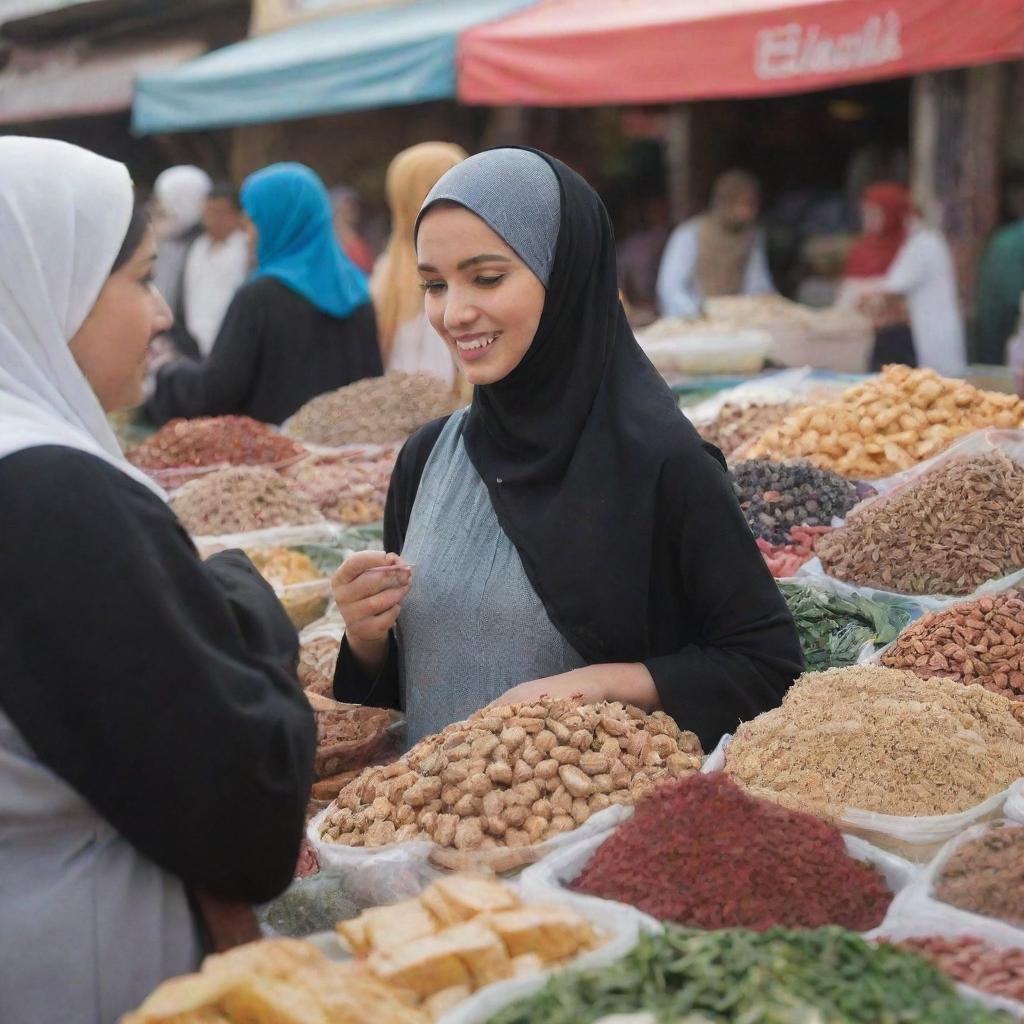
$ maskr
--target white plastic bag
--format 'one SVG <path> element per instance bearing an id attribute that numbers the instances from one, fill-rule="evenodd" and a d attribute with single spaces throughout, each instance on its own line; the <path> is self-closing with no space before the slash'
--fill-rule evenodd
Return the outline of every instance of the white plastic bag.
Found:
<path id="1" fill-rule="evenodd" d="M 737 386 L 722 391 L 687 410 L 686 415 L 697 427 L 712 423 L 726 404 L 744 406 L 757 404 L 776 405 L 798 400 L 804 396 L 813 379 L 812 367 L 803 367 L 779 372 L 767 373 Z"/>
<path id="2" fill-rule="evenodd" d="M 995 819 L 1001 814 L 1012 787 L 991 796 L 971 809 L 951 814 L 926 816 L 904 816 L 884 814 L 853 808 L 846 808 L 832 820 L 842 833 L 861 837 L 872 845 L 916 864 L 927 862 L 947 843 L 972 826 Z M 725 770 L 727 749 L 732 737 L 726 734 L 706 761 L 703 771 Z"/>
<path id="3" fill-rule="evenodd" d="M 631 951 L 639 939 L 641 928 L 636 912 L 619 904 L 607 901 L 595 901 L 591 906 L 574 906 L 578 912 L 609 937 L 608 941 L 596 949 L 579 956 L 568 964 L 528 978 L 507 980 L 487 986 L 453 1009 L 439 1018 L 437 1024 L 485 1024 L 495 1014 L 512 1003 L 535 994 L 544 986 L 556 970 L 585 970 L 605 967 L 615 963 Z"/>

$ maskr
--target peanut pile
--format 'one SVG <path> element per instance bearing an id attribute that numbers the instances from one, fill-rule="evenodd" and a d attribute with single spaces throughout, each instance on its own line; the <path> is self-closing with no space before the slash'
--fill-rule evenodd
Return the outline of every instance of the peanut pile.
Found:
<path id="1" fill-rule="evenodd" d="M 1024 776 L 1024 706 L 980 688 L 940 679 L 923 680 L 910 672 L 864 665 L 803 675 L 788 692 L 781 706 L 741 725 L 726 752 L 726 772 L 752 793 L 828 817 L 839 816 L 847 808 L 908 816 L 939 815 L 968 810 Z"/>
<path id="2" fill-rule="evenodd" d="M 370 443 L 386 443 L 403 441 L 421 425 L 452 412 L 456 405 L 450 386 L 428 374 L 391 373 L 383 377 L 367 378 L 333 391 L 318 396 L 305 404 L 283 427 L 290 436 L 307 442 L 328 446 Z"/>
<path id="3" fill-rule="evenodd" d="M 997 448 L 982 454 L 952 456 L 937 463 L 930 471 L 885 499 L 854 511 L 845 525 L 820 538 L 814 547 L 826 572 L 844 581 L 907 594 L 967 595 L 986 581 L 1009 574 L 1024 565 L 1024 468 Z"/>
<path id="4" fill-rule="evenodd" d="M 292 492 L 283 477 L 278 473 L 264 467 L 233 467 L 215 472 L 184 485 L 171 499 L 170 506 L 187 530 L 195 536 L 210 536 L 246 532 L 274 527 L 310 524 L 324 521 L 320 512 L 304 498 Z"/>
<path id="5" fill-rule="evenodd" d="M 650 715 L 619 703 L 580 705 L 574 701 L 543 701 L 483 710 L 418 743 L 404 758 L 384 767 L 370 767 L 341 791 L 320 829 L 323 840 L 351 846 L 377 847 L 412 839 L 430 839 L 438 846 L 464 851 L 491 850 L 500 847 L 526 847 L 579 827 L 593 814 L 617 803 L 630 803 L 662 781 L 694 773 L 701 765 L 701 751 L 696 735 L 681 732 L 671 718 L 660 711 Z"/>
<path id="6" fill-rule="evenodd" d="M 945 611 L 930 613 L 905 629 L 881 659 L 884 665 L 895 668 L 906 668 L 925 678 L 935 676 L 967 683 L 976 683 L 1012 699 L 1024 700 L 1024 592 L 1015 590 L 957 605 Z"/>
<path id="7" fill-rule="evenodd" d="M 804 407 L 770 428 L 744 452 L 747 458 L 808 458 L 817 465 L 854 479 L 872 479 L 890 476 L 938 454 L 960 436 L 983 427 L 1015 428 L 1024 424 L 1024 402 L 1015 396 L 981 391 L 961 381 L 942 378 L 932 370 L 888 365 L 878 377 L 853 386 L 834 402 Z"/>

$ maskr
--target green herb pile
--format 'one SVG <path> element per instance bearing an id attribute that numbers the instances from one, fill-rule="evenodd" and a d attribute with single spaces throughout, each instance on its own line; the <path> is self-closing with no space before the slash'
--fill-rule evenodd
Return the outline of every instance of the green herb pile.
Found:
<path id="1" fill-rule="evenodd" d="M 870 642 L 879 647 L 892 642 L 915 616 L 909 605 L 897 602 L 874 601 L 858 594 L 845 597 L 811 587 L 788 583 L 779 585 L 797 625 L 807 670 L 816 671 L 855 664 L 864 645 Z"/>
<path id="2" fill-rule="evenodd" d="M 951 981 L 921 957 L 887 945 L 872 945 L 853 933 L 833 927 L 809 931 L 774 929 L 760 933 L 738 930 L 703 932 L 669 926 L 663 934 L 642 937 L 632 952 L 612 967 L 557 975 L 535 996 L 516 1002 L 491 1018 L 490 1024 L 589 1024 L 609 1015 L 643 1010 L 655 1015 L 660 1024 L 695 1018 L 716 1024 L 962 1024 L 1010 1024 L 1011 1016 L 960 998 Z"/>

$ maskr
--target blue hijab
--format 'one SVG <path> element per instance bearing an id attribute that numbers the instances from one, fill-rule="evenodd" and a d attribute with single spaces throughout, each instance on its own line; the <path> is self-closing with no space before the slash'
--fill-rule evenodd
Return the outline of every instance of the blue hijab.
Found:
<path id="1" fill-rule="evenodd" d="M 370 301 L 367 279 L 342 250 L 335 237 L 330 203 L 324 184 L 314 171 L 299 162 L 273 164 L 249 176 L 243 184 L 240 195 L 242 205 L 258 230 L 257 268 L 251 277 L 272 276 L 306 298 L 320 311 L 338 318 L 346 318 L 354 309 Z"/>

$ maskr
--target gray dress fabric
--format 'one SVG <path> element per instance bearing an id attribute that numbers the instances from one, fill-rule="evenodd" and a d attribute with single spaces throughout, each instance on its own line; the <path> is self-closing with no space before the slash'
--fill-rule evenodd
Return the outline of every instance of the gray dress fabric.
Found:
<path id="1" fill-rule="evenodd" d="M 519 554 L 500 526 L 485 485 L 470 460 L 463 443 L 465 409 L 450 418 L 429 457 L 416 495 L 402 556 L 415 566 L 413 585 L 402 606 L 398 627 L 401 656 L 400 669 L 410 744 L 464 718 L 518 684 L 583 667 L 584 661 L 552 624 L 525 572 Z"/>
<path id="2" fill-rule="evenodd" d="M 0 961 L 0 1021 L 9 1024 L 114 1024 L 124 1013 L 134 1009 L 164 978 L 196 970 L 203 952 L 183 884 L 143 856 L 110 826 L 78 793 L 38 760 L 10 719 L 0 710 L 0 939 L 5 949 Z"/>

